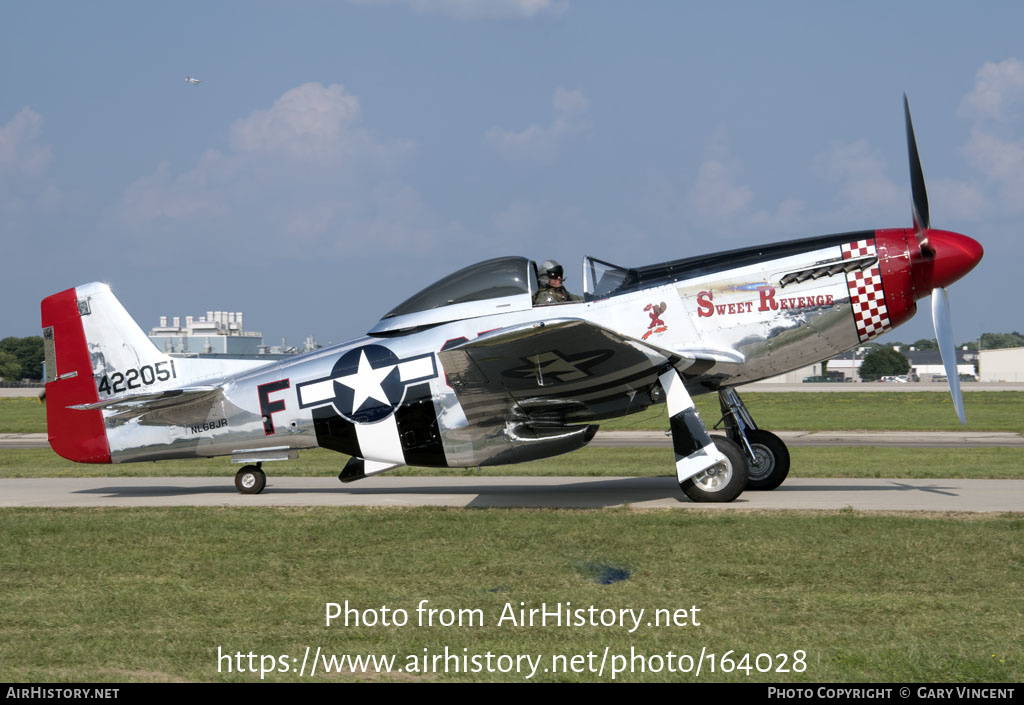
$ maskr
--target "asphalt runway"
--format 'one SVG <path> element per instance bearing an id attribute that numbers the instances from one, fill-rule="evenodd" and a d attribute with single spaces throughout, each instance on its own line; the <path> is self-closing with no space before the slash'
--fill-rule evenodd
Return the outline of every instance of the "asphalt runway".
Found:
<path id="1" fill-rule="evenodd" d="M 791 479 L 772 492 L 744 492 L 736 501 L 726 504 L 693 503 L 682 495 L 673 477 L 622 478 L 538 477 L 374 477 L 344 486 L 332 478 L 271 478 L 260 495 L 241 495 L 235 490 L 232 478 L 36 478 L 0 479 L 0 507 L 140 507 L 207 506 L 258 507 L 285 506 L 371 506 L 402 507 L 435 506 L 471 508 L 598 508 L 628 506 L 635 509 L 784 510 L 835 510 L 957 512 L 1024 512 L 1024 480 Z"/>

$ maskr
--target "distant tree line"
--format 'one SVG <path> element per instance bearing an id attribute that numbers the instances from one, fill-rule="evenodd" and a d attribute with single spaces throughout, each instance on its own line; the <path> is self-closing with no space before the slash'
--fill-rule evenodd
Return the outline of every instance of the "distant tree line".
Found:
<path id="1" fill-rule="evenodd" d="M 44 356 L 43 339 L 39 335 L 21 338 L 9 337 L 0 340 L 0 377 L 7 381 L 17 381 L 24 380 L 41 381 L 43 373 L 42 369 Z"/>
<path id="2" fill-rule="evenodd" d="M 1006 348 L 1019 347 L 1024 347 L 1024 335 L 1016 331 L 1011 333 L 986 333 L 981 336 L 981 349 L 985 350 Z"/>
<path id="3" fill-rule="evenodd" d="M 865 356 L 858 371 L 859 376 L 865 381 L 875 381 L 884 376 L 896 376 L 908 374 L 910 367 L 909 361 L 904 355 L 890 347 L 877 346 Z"/>
<path id="4" fill-rule="evenodd" d="M 44 356 L 43 339 L 39 336 L 22 337 L 8 337 L 0 340 L 0 379 L 11 381 L 29 380 L 41 382 L 43 373 L 42 369 Z M 980 337 L 981 350 L 988 350 L 1017 347 L 1024 347 L 1024 334 L 1016 331 L 1009 333 L 985 333 Z M 918 350 L 938 350 L 936 339 L 921 339 L 909 344 L 897 342 L 886 345 L 874 343 L 869 346 L 891 350 L 894 345 L 905 349 L 912 347 Z M 876 375 L 905 374 L 909 366 L 899 371 L 904 365 L 893 357 L 886 355 L 888 362 L 882 365 L 885 371 L 874 371 Z M 979 340 L 964 342 L 959 347 L 977 351 Z"/>
<path id="5" fill-rule="evenodd" d="M 980 336 L 981 350 L 989 350 L 1020 347 L 1024 347 L 1024 334 L 1015 331 L 1010 333 L 985 333 Z M 913 347 L 917 350 L 938 350 L 937 340 L 933 339 L 921 339 L 909 344 L 898 342 L 889 343 L 889 347 L 898 346 L 904 349 Z M 966 348 L 972 351 L 978 351 L 979 340 L 972 340 L 959 344 L 958 348 Z"/>
<path id="6" fill-rule="evenodd" d="M 862 380 L 874 381 L 884 376 L 895 376 L 907 374 L 910 368 L 909 360 L 894 348 L 898 347 L 902 350 L 908 350 L 912 347 L 917 350 L 938 350 L 937 340 L 933 339 L 920 339 L 908 345 L 899 341 L 885 344 L 874 342 L 866 345 L 870 350 L 865 356 L 858 372 Z M 1018 347 L 1024 347 L 1024 335 L 1016 331 L 1011 333 L 984 333 L 980 338 L 981 350 L 991 350 Z M 978 352 L 979 339 L 961 344 L 958 348 Z M 975 370 L 977 371 L 977 361 L 975 361 Z"/>

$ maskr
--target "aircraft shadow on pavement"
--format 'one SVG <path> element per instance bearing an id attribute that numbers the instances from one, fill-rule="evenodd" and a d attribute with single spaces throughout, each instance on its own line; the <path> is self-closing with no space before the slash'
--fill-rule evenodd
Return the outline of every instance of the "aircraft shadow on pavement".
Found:
<path id="1" fill-rule="evenodd" d="M 680 493 L 677 483 L 671 477 L 652 478 L 619 478 L 559 484 L 531 484 L 528 480 L 521 483 L 495 485 L 491 484 L 433 485 L 384 487 L 328 486 L 307 488 L 275 487 L 272 479 L 265 489 L 252 503 L 257 506 L 261 504 L 258 497 L 278 495 L 341 495 L 370 497 L 391 495 L 411 497 L 432 495 L 469 496 L 474 497 L 461 507 L 594 507 L 617 506 L 628 503 L 674 499 L 689 503 Z M 237 490 L 230 484 L 191 487 L 176 485 L 142 486 L 121 485 L 79 490 L 74 494 L 102 495 L 114 498 L 153 498 L 211 494 L 220 495 L 238 495 Z"/>
<path id="2" fill-rule="evenodd" d="M 117 486 L 77 490 L 72 494 L 95 495 L 103 495 L 115 498 L 137 497 L 141 498 L 150 497 L 161 497 L 191 495 L 222 494 L 239 494 L 234 487 L 227 485 L 215 485 L 190 487 L 167 485 L 165 486 Z"/>
<path id="3" fill-rule="evenodd" d="M 716 506 L 692 502 L 682 495 L 673 477 L 641 477 L 600 479 L 552 484 L 531 483 L 528 477 L 519 482 L 505 484 L 425 485 L 387 487 L 329 486 L 329 479 L 323 487 L 300 488 L 275 486 L 272 479 L 259 497 L 279 495 L 344 495 L 356 497 L 391 496 L 405 497 L 434 496 L 473 496 L 469 501 L 457 506 L 474 507 L 542 507 L 597 508 L 669 500 L 710 508 Z M 770 493 L 747 493 L 730 504 L 742 505 L 754 497 L 814 492 L 895 492 L 918 491 L 958 497 L 957 488 L 938 485 L 912 485 L 892 480 L 870 485 L 815 484 L 811 485 L 786 484 Z M 239 495 L 230 483 L 190 487 L 178 485 L 136 486 L 125 485 L 79 490 L 75 494 L 103 495 L 113 498 L 146 498 L 200 495 Z M 264 506 L 258 498 L 254 498 L 253 506 Z"/>
<path id="4" fill-rule="evenodd" d="M 888 484 L 847 486 L 827 485 L 784 485 L 774 490 L 773 493 L 808 492 L 820 492 L 824 491 L 835 492 L 860 492 L 883 491 L 921 491 L 952 496 L 960 496 L 956 487 L 946 487 L 934 485 L 912 485 L 899 482 L 891 479 Z"/>

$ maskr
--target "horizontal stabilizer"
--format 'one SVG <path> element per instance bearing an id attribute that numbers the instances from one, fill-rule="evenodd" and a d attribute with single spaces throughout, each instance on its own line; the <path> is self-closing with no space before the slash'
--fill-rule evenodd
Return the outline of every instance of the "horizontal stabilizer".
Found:
<path id="1" fill-rule="evenodd" d="M 87 404 L 71 405 L 67 408 L 78 410 L 137 410 L 141 413 L 167 408 L 172 406 L 190 404 L 210 400 L 219 395 L 222 387 L 216 386 L 201 386 L 167 390 L 160 392 L 122 395 Z"/>

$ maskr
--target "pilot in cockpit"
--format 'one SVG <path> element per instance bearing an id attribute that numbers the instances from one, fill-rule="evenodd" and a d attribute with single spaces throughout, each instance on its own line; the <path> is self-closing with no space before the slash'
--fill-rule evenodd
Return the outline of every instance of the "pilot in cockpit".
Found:
<path id="1" fill-rule="evenodd" d="M 545 260 L 539 269 L 538 278 L 539 289 L 534 298 L 534 305 L 546 305 L 574 301 L 583 301 L 582 297 L 571 294 L 563 285 L 564 279 L 562 266 L 554 260 Z"/>

